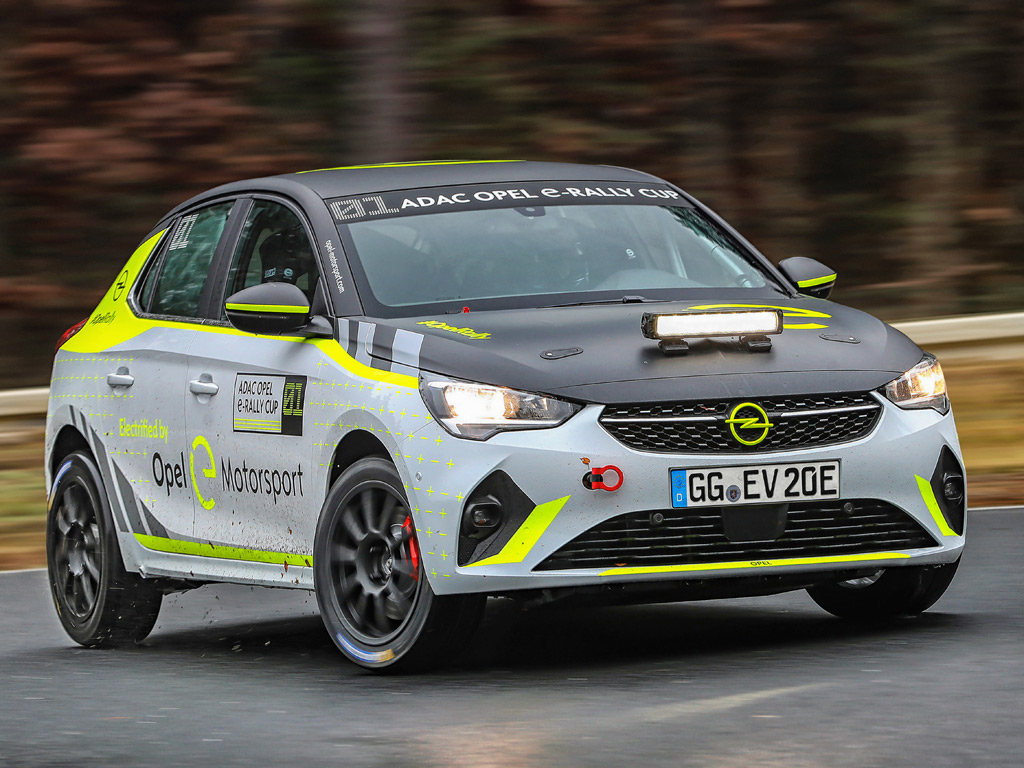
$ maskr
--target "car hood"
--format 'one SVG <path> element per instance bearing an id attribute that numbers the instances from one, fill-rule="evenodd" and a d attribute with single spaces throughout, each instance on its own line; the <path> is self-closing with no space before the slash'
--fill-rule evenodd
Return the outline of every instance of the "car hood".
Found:
<path id="1" fill-rule="evenodd" d="M 478 312 L 372 321 L 376 324 L 370 354 L 380 360 L 392 360 L 392 348 L 409 345 L 387 342 L 401 329 L 404 339 L 419 338 L 419 368 L 442 375 L 596 403 L 660 402 L 698 398 L 762 397 L 771 395 L 863 391 L 878 388 L 918 363 L 923 353 L 908 337 L 866 313 L 820 299 L 798 298 L 767 304 L 710 304 L 706 301 L 584 306 Z M 641 333 L 641 316 L 646 312 L 674 312 L 702 308 L 775 306 L 784 312 L 784 332 L 773 337 L 769 352 L 750 352 L 735 339 L 692 340 L 688 355 L 667 355 Z"/>

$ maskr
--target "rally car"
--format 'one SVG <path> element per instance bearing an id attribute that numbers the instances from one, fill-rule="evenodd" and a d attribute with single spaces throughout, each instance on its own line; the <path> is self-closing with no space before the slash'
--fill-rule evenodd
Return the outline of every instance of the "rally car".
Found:
<path id="1" fill-rule="evenodd" d="M 510 161 L 411 163 L 327 169 L 232 183 L 203 193 L 172 210 L 147 234 L 89 318 L 65 332 L 54 360 L 46 441 L 48 575 L 60 621 L 73 640 L 88 646 L 137 642 L 151 632 L 164 594 L 215 581 L 314 590 L 325 625 L 342 654 L 367 669 L 424 666 L 449 657 L 478 622 L 486 596 L 647 602 L 758 595 L 801 589 L 836 616 L 867 619 L 922 612 L 940 597 L 953 578 L 965 541 L 965 486 L 958 439 L 939 363 L 898 331 L 861 312 L 827 301 L 837 274 L 815 260 L 791 256 L 775 266 L 709 208 L 664 179 L 617 167 Z"/>

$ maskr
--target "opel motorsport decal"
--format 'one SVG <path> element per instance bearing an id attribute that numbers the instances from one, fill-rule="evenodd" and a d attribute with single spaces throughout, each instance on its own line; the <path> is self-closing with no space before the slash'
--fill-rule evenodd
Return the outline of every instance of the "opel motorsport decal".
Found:
<path id="1" fill-rule="evenodd" d="M 279 498 L 304 497 L 302 463 L 289 467 L 251 465 L 247 459 L 240 460 L 227 456 L 215 457 L 215 450 L 204 436 L 198 435 L 193 441 L 187 455 L 185 451 L 179 451 L 177 456 L 165 456 L 158 452 L 154 452 L 151 463 L 153 484 L 165 492 L 169 498 L 173 492 L 193 490 L 201 505 L 206 509 L 212 509 L 216 504 L 216 500 L 222 493 L 271 497 L 276 505 Z"/>
<path id="2" fill-rule="evenodd" d="M 303 404 L 307 377 L 251 374 L 236 374 L 233 401 L 233 431 L 238 432 L 250 432 L 302 436 Z"/>
<path id="3" fill-rule="evenodd" d="M 366 220 L 459 210 L 475 210 L 505 208 L 529 209 L 550 205 L 583 205 L 614 204 L 691 206 L 682 195 L 667 185 L 654 183 L 614 182 L 521 182 L 502 184 L 488 184 L 382 192 L 378 194 L 349 198 L 339 198 L 329 201 L 330 210 L 337 221 L 346 224 Z"/>

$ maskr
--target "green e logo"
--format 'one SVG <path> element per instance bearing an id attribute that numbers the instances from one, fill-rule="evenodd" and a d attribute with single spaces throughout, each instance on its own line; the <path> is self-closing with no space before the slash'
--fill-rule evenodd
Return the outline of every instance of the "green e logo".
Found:
<path id="1" fill-rule="evenodd" d="M 200 492 L 196 480 L 194 454 L 197 448 L 201 445 L 205 450 L 209 460 L 209 468 L 203 469 L 202 472 L 208 478 L 216 478 L 216 468 L 213 453 L 210 445 L 206 438 L 201 435 L 197 435 L 192 444 L 189 460 L 191 478 L 193 482 L 193 486 L 196 496 L 203 508 L 209 510 L 213 508 L 215 504 L 214 498 L 204 499 Z"/>

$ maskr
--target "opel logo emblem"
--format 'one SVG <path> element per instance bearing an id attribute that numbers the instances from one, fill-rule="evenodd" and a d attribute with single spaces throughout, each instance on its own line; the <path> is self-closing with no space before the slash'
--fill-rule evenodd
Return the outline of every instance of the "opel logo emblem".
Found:
<path id="1" fill-rule="evenodd" d="M 751 402 L 743 402 L 734 407 L 725 422 L 728 426 L 734 439 L 741 444 L 747 446 L 756 446 L 766 439 L 770 431 L 775 425 L 769 421 L 766 411 L 760 406 Z"/>
<path id="2" fill-rule="evenodd" d="M 120 298 L 124 291 L 128 280 L 128 272 L 126 269 L 118 278 L 114 285 L 112 298 L 116 301 Z"/>

